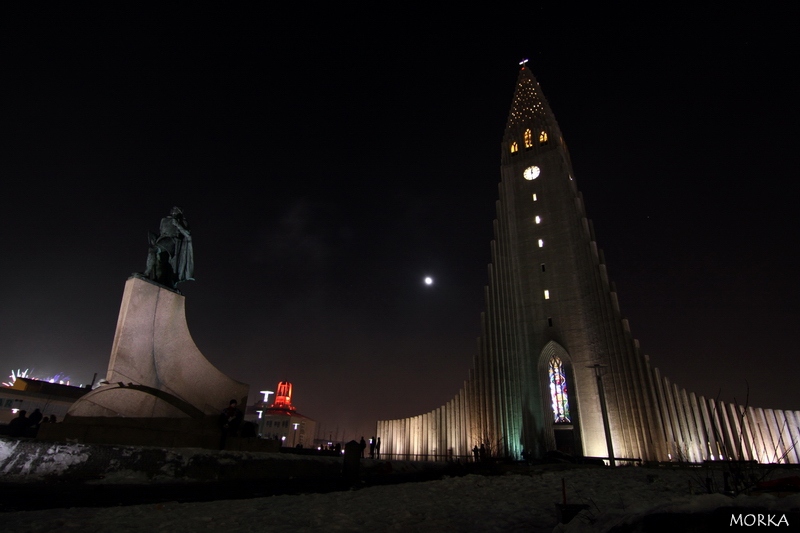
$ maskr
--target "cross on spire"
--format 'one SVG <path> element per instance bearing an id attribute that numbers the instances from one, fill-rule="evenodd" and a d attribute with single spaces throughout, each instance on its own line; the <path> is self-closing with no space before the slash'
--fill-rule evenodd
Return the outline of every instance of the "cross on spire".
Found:
<path id="1" fill-rule="evenodd" d="M 526 64 L 529 60 L 530 59 L 524 58 L 523 58 L 519 63 L 524 69 Z"/>

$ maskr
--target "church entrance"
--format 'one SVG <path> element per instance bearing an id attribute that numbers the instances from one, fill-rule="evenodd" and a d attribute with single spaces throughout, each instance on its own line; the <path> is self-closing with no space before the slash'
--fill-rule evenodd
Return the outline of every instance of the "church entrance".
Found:
<path id="1" fill-rule="evenodd" d="M 564 424 L 562 425 L 554 425 L 554 433 L 556 448 L 557 451 L 568 454 L 573 456 L 577 454 L 577 448 L 575 444 L 574 431 L 572 424 Z"/>

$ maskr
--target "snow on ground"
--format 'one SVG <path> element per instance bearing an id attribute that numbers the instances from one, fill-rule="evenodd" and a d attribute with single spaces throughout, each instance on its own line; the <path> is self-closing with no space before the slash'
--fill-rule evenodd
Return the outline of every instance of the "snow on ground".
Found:
<path id="1" fill-rule="evenodd" d="M 778 521 L 785 512 L 788 521 L 800 521 L 800 494 L 780 497 L 768 494 L 733 498 L 719 494 L 698 495 L 705 474 L 699 469 L 655 469 L 639 467 L 604 468 L 600 467 L 564 468 L 532 466 L 527 473 L 496 476 L 471 475 L 434 481 L 370 487 L 342 492 L 194 503 L 170 503 L 102 508 L 77 508 L 3 513 L 0 517 L 3 532 L 186 532 L 206 531 L 245 532 L 361 532 L 405 531 L 434 532 L 466 531 L 507 532 L 585 532 L 608 531 L 617 526 L 634 523 L 649 513 L 705 513 L 726 506 L 769 509 Z M 565 526 L 557 523 L 555 505 L 562 497 L 562 478 L 565 482 L 568 502 L 586 504 L 590 507 Z M 776 477 L 798 475 L 799 471 L 781 470 Z M 789 523 L 787 529 L 792 530 L 800 524 Z"/>

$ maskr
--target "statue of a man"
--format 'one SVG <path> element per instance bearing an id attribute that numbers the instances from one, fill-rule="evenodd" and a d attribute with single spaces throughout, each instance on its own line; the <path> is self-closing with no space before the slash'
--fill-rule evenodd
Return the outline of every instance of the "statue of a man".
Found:
<path id="1" fill-rule="evenodd" d="M 150 247 L 147 260 L 147 266 L 144 275 L 148 278 L 161 284 L 175 289 L 177 284 L 184 281 L 193 280 L 194 266 L 192 242 L 188 224 L 181 209 L 177 207 L 173 207 L 169 215 L 161 220 L 160 227 L 160 235 L 149 232 L 149 241 Z"/>

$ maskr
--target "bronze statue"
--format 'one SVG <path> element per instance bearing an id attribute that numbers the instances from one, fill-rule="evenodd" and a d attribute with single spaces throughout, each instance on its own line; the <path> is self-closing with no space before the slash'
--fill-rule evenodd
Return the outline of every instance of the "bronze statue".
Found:
<path id="1" fill-rule="evenodd" d="M 149 251 L 144 276 L 158 283 L 175 289 L 178 283 L 193 280 L 194 266 L 192 242 L 188 224 L 180 207 L 173 207 L 169 216 L 161 219 L 159 236 L 149 231 Z"/>

